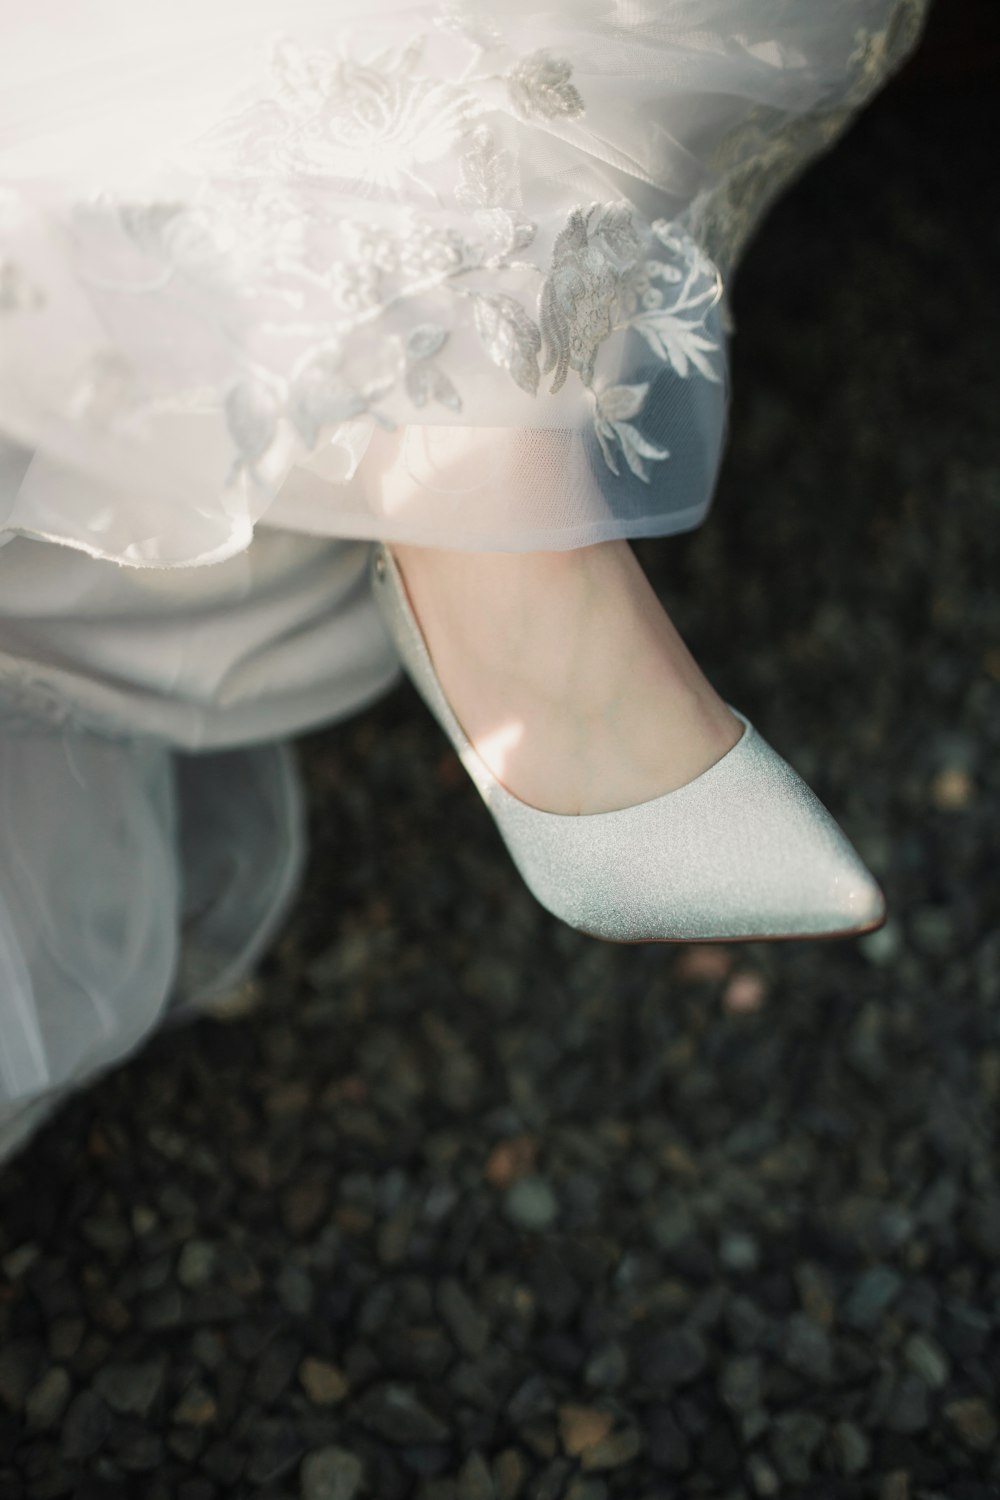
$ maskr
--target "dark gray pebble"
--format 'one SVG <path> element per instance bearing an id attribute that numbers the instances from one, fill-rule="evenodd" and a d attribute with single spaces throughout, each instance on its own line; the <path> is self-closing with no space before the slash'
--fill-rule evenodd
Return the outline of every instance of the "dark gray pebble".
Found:
<path id="1" fill-rule="evenodd" d="M 306 1454 L 302 1460 L 300 1472 L 301 1500 L 354 1500 L 363 1483 L 364 1473 L 362 1461 L 355 1453 L 337 1445 L 329 1445 Z"/>
<path id="2" fill-rule="evenodd" d="M 382 1382 L 368 1389 L 352 1409 L 356 1418 L 387 1441 L 398 1445 L 435 1444 L 447 1438 L 449 1430 L 448 1425 L 425 1405 L 410 1388 L 392 1382 Z"/>
<path id="3" fill-rule="evenodd" d="M 82 1460 L 92 1457 L 106 1443 L 112 1428 L 111 1412 L 95 1390 L 87 1389 L 82 1391 L 74 1398 L 67 1411 L 60 1433 L 60 1452 L 65 1460 Z"/>

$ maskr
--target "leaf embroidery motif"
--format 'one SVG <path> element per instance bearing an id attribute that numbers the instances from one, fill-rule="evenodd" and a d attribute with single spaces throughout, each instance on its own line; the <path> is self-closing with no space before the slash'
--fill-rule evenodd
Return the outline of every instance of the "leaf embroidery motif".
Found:
<path id="1" fill-rule="evenodd" d="M 669 363 L 682 379 L 689 376 L 689 365 L 693 365 L 705 378 L 714 383 L 719 383 L 720 377 L 705 355 L 719 350 L 718 345 L 697 331 L 696 327 L 671 313 L 651 311 L 632 318 L 630 326 L 643 336 L 657 355 Z"/>
<path id="2" fill-rule="evenodd" d="M 592 236 L 590 222 L 599 206 L 594 204 L 586 212 L 576 207 L 554 243 L 551 270 L 542 288 L 539 301 L 541 329 L 547 348 L 543 371 L 556 370 L 550 389 L 555 394 L 563 385 L 570 368 L 576 370 L 585 385 L 591 382 L 598 348 L 611 331 L 612 315 L 620 278 L 599 230 L 609 217 L 606 212 L 598 222 L 598 229 Z"/>
<path id="3" fill-rule="evenodd" d="M 515 111 L 524 119 L 541 119 L 572 118 L 584 112 L 584 100 L 571 82 L 572 66 L 567 60 L 555 57 L 548 49 L 543 48 L 525 56 L 505 75 L 510 99 Z"/>
<path id="4" fill-rule="evenodd" d="M 669 450 L 655 445 L 641 435 L 637 429 L 628 419 L 637 416 L 642 409 L 650 386 L 646 383 L 637 385 L 620 385 L 607 388 L 596 396 L 594 427 L 607 465 L 616 475 L 620 473 L 609 444 L 617 439 L 629 468 L 643 482 L 649 483 L 649 472 L 644 460 L 662 460 L 669 457 Z"/>
<path id="5" fill-rule="evenodd" d="M 458 393 L 448 375 L 432 362 L 434 355 L 440 352 L 448 338 L 448 330 L 439 324 L 427 323 L 415 327 L 407 337 L 404 347 L 406 366 L 404 374 L 404 386 L 409 397 L 415 406 L 422 409 L 431 398 L 457 412 L 461 410 L 462 404 Z"/>
<path id="6" fill-rule="evenodd" d="M 541 332 L 516 298 L 504 293 L 478 294 L 473 299 L 475 325 L 486 351 L 497 365 L 507 370 L 518 385 L 530 395 L 536 395 L 540 376 L 538 354 L 541 347 Z"/>
<path id="7" fill-rule="evenodd" d="M 323 429 L 361 414 L 368 405 L 365 397 L 352 388 L 341 372 L 341 357 L 339 351 L 333 351 L 309 361 L 293 380 L 286 405 L 285 412 L 307 449 L 311 451 L 317 446 Z"/>

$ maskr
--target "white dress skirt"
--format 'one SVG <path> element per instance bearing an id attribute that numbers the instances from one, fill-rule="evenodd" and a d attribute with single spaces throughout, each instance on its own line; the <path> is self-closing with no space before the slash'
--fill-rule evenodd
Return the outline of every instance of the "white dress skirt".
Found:
<path id="1" fill-rule="evenodd" d="M 726 431 L 728 286 L 743 246 L 772 199 L 810 158 L 830 144 L 915 44 L 927 0 L 392 0 L 89 0 L 0 0 L 0 1156 L 25 1140 L 58 1099 L 131 1053 L 162 1021 L 208 1005 L 251 968 L 285 914 L 303 864 L 302 805 L 288 738 L 358 711 L 396 682 L 400 668 L 366 584 L 372 538 L 462 549 L 541 550 L 691 530 L 708 512 Z"/>

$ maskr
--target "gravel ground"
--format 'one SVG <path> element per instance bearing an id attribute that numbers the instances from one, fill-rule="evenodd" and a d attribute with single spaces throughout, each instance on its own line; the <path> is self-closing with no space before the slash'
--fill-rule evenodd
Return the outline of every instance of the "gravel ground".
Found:
<path id="1" fill-rule="evenodd" d="M 408 683 L 364 716 L 303 742 L 315 839 L 310 878 L 294 918 L 239 1015 L 159 1032 L 136 1057 L 69 1102 L 0 1176 L 0 1497 L 179 1500 L 251 1495 L 277 1500 L 666 1500 L 670 1497 L 979 1500 L 1000 1496 L 1000 1200 L 995 1131 L 1000 1089 L 1000 681 L 997 214 L 987 221 L 983 190 L 995 171 L 983 88 L 890 91 L 773 214 L 746 261 L 737 290 L 736 395 L 730 452 L 712 520 L 698 534 L 636 548 L 710 675 L 818 789 L 884 882 L 894 916 L 882 932 L 852 943 L 619 948 L 583 938 L 549 918 L 522 888 L 483 805 Z"/>

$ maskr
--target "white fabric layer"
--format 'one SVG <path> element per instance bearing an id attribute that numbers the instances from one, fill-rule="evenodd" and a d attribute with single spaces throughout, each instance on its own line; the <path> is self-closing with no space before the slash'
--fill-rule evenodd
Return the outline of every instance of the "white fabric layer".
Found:
<path id="1" fill-rule="evenodd" d="M 318 532 L 462 547 L 574 546 L 612 536 L 675 532 L 705 515 L 717 469 L 727 401 L 722 271 L 795 136 L 799 156 L 820 145 L 808 122 L 836 123 L 895 63 L 913 34 L 925 0 L 568 0 L 491 5 L 482 0 L 240 0 L 103 0 L 80 9 L 68 0 L 0 1 L 6 43 L 0 58 L 0 436 L 18 451 L 0 463 L 0 530 L 53 540 L 139 567 L 216 562 L 241 550 L 281 495 L 312 508 Z M 372 438 L 397 426 L 490 428 L 498 433 L 496 475 L 444 508 L 438 483 L 411 490 L 404 514 L 387 509 L 359 477 Z M 551 434 L 560 458 L 526 494 L 507 479 L 537 472 L 538 434 Z"/>
<path id="2" fill-rule="evenodd" d="M 295 766 L 283 737 L 354 713 L 394 684 L 401 670 L 368 588 L 366 543 L 317 540 L 261 529 L 246 552 L 216 567 L 161 572 L 121 568 L 64 547 L 18 538 L 0 550 L 0 1083 L 0 1135 L 37 1098 L 82 1081 L 127 1054 L 167 1013 L 202 1005 L 237 981 L 271 939 L 297 881 L 303 858 L 302 812 Z"/>

